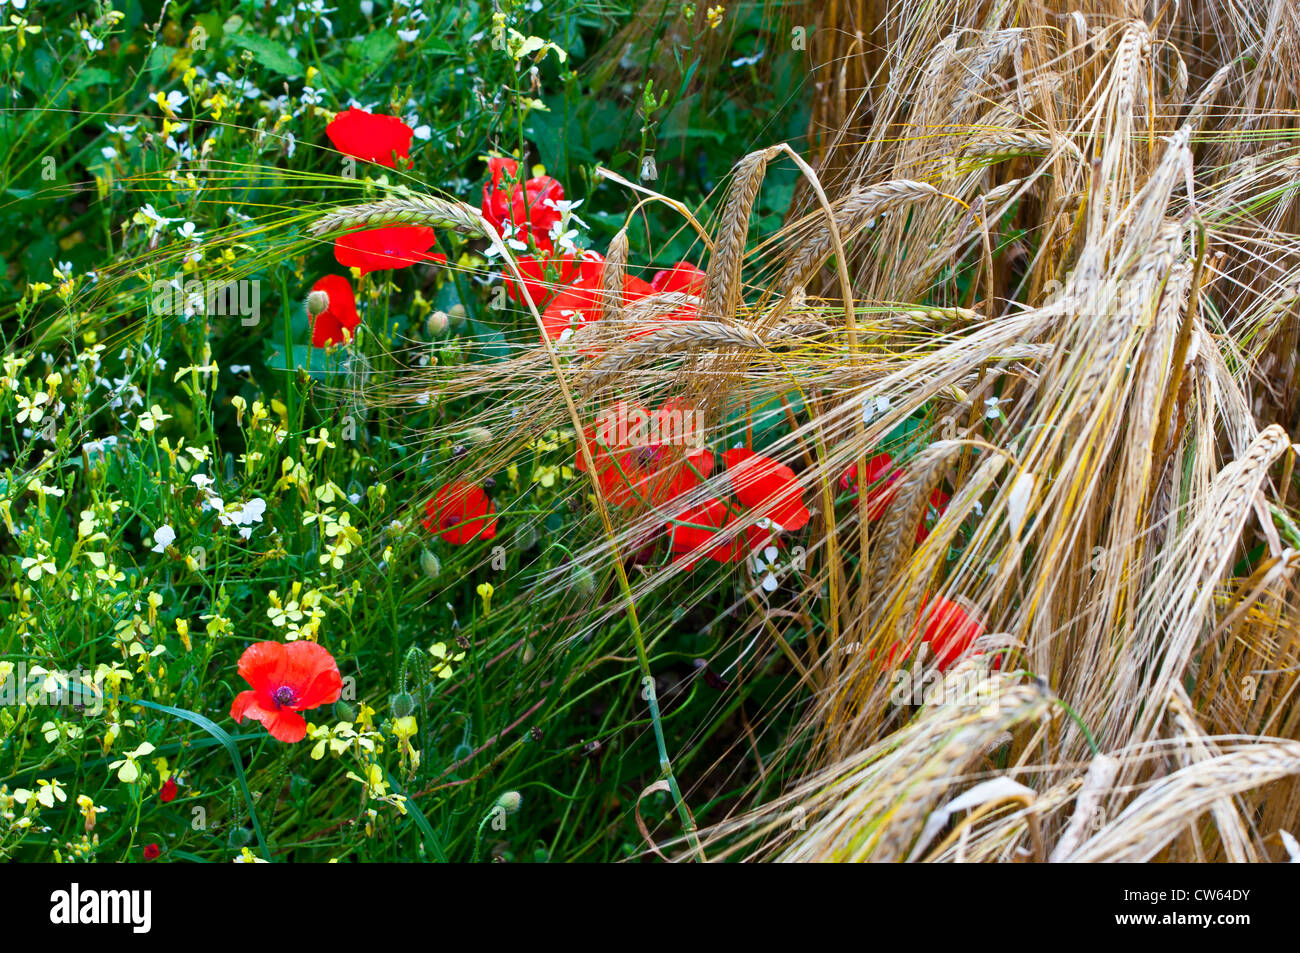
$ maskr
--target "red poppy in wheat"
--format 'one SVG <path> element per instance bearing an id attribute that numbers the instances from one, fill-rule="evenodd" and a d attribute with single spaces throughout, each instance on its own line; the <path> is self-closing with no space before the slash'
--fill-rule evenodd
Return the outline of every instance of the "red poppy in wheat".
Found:
<path id="1" fill-rule="evenodd" d="M 807 524 L 811 515 L 802 502 L 802 492 L 794 472 L 787 466 L 774 459 L 744 448 L 734 448 L 722 453 L 736 498 L 749 509 L 759 521 L 768 521 L 775 532 L 799 530 Z"/>
<path id="2" fill-rule="evenodd" d="M 445 255 L 427 251 L 436 242 L 436 234 L 430 226 L 399 226 L 354 231 L 338 238 L 335 243 L 335 259 L 345 267 L 357 267 L 362 274 L 385 269 L 399 269 L 423 262 L 447 262 Z"/>
<path id="3" fill-rule="evenodd" d="M 927 598 L 922 604 L 918 621 L 914 626 L 909 644 L 915 645 L 919 631 L 921 642 L 926 643 L 929 649 L 928 658 L 932 659 L 940 672 L 944 672 L 966 654 L 976 639 L 985 634 L 985 629 L 981 621 L 965 608 L 956 602 L 941 597 Z"/>
<path id="4" fill-rule="evenodd" d="M 485 218 L 499 226 L 508 213 L 511 195 L 518 187 L 518 161 L 507 157 L 491 157 L 488 161 L 488 181 L 484 184 L 482 207 L 482 212 Z"/>
<path id="5" fill-rule="evenodd" d="M 453 545 L 462 545 L 477 539 L 491 539 L 495 537 L 497 525 L 493 503 L 484 490 L 477 485 L 460 482 L 453 482 L 442 486 L 426 505 L 426 518 L 423 522 L 428 530 Z"/>
<path id="6" fill-rule="evenodd" d="M 744 558 L 747 543 L 743 537 L 720 539 L 732 520 L 732 513 L 726 502 L 717 498 L 710 498 L 683 511 L 669 525 L 670 547 L 673 553 L 674 562 L 682 562 L 687 569 L 692 569 L 699 559 L 706 558 L 723 563 L 739 561 Z"/>
<path id="7" fill-rule="evenodd" d="M 595 250 L 587 250 L 577 255 L 569 253 L 563 255 L 523 256 L 515 260 L 522 276 L 524 287 L 537 308 L 542 311 L 554 296 L 572 287 L 580 289 L 600 289 L 605 259 Z M 521 306 L 525 304 L 521 289 L 508 270 L 505 275 L 505 287 L 507 295 Z"/>
<path id="8" fill-rule="evenodd" d="M 867 494 L 867 513 L 869 521 L 879 520 L 897 495 L 897 481 L 903 476 L 903 471 L 895 466 L 892 457 L 885 452 L 870 457 L 866 463 L 866 481 L 869 487 Z M 937 487 L 931 493 L 929 499 L 930 511 L 925 514 L 916 529 L 915 540 L 918 545 L 930 535 L 926 523 L 936 518 L 948 504 L 949 496 Z M 838 480 L 841 490 L 852 492 L 856 500 L 858 485 L 857 463 L 853 462 L 845 469 Z"/>
<path id="9" fill-rule="evenodd" d="M 585 326 L 599 320 L 603 309 L 603 261 L 600 279 L 590 284 L 581 276 L 553 297 L 541 316 L 545 336 L 556 342 L 565 342 L 576 332 Z M 625 274 L 623 285 L 623 305 L 646 297 L 653 292 L 648 282 L 635 276 Z M 597 352 L 590 348 L 583 348 L 581 353 L 592 355 Z M 639 335 L 632 333 L 629 338 Z"/>
<path id="10" fill-rule="evenodd" d="M 169 803 L 177 797 L 178 789 L 177 782 L 173 776 L 169 776 L 159 790 L 159 799 L 164 803 Z"/>
<path id="11" fill-rule="evenodd" d="M 313 346 L 320 348 L 333 344 L 341 344 L 351 339 L 351 333 L 360 323 L 352 287 L 347 279 L 338 275 L 326 275 L 313 284 L 312 291 L 324 293 L 326 300 L 326 307 L 312 319 L 311 333 Z"/>
<path id="12" fill-rule="evenodd" d="M 681 293 L 700 297 L 704 292 L 707 274 L 689 262 L 679 261 L 672 269 L 659 271 L 652 278 L 651 285 L 655 293 Z"/>
<path id="13" fill-rule="evenodd" d="M 253 644 L 245 650 L 239 662 L 238 671 L 252 688 L 238 694 L 232 704 L 230 715 L 239 724 L 247 717 L 261 722 L 273 738 L 290 743 L 300 741 L 305 736 L 307 724 L 300 712 L 338 701 L 342 690 L 342 679 L 336 662 L 327 649 L 315 642 L 301 640 L 286 644 L 268 641 Z"/>
<path id="14" fill-rule="evenodd" d="M 628 402 L 619 402 L 602 413 L 597 426 L 586 433 L 602 494 L 614 505 L 624 507 L 646 505 L 661 508 L 696 486 L 712 472 L 713 454 L 700 445 L 702 434 L 695 410 L 682 400 L 674 398 L 652 411 Z M 579 471 L 587 472 L 586 460 L 579 447 L 574 464 Z"/>
<path id="15" fill-rule="evenodd" d="M 150 861 L 157 859 L 161 853 L 159 845 L 155 843 L 146 844 L 142 849 L 142 855 L 145 861 Z"/>
<path id="16" fill-rule="evenodd" d="M 326 127 L 326 135 L 339 151 L 357 158 L 396 169 L 398 160 L 408 168 L 413 165 L 409 152 L 414 132 L 412 128 L 395 116 L 376 114 L 352 107 L 336 116 Z"/>
<path id="17" fill-rule="evenodd" d="M 563 214 L 558 203 L 564 200 L 563 186 L 550 176 L 533 177 L 521 182 L 518 162 L 512 159 L 495 157 L 489 160 L 489 178 L 484 187 L 482 209 L 484 217 L 493 224 L 504 239 L 515 241 L 525 246 L 532 245 L 548 253 L 553 250 L 552 230 L 560 221 Z"/>

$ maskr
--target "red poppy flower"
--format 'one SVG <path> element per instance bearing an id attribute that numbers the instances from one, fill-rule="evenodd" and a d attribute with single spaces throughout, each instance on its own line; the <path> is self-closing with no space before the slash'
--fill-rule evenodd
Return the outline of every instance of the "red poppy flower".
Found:
<path id="1" fill-rule="evenodd" d="M 147 861 L 155 860 L 161 853 L 158 843 L 149 843 L 143 847 L 142 852 L 143 858 Z"/>
<path id="2" fill-rule="evenodd" d="M 668 293 L 675 292 L 698 296 L 704 293 L 706 282 L 706 274 L 690 262 L 680 261 L 672 269 L 659 271 L 652 278 L 651 285 L 655 293 Z"/>
<path id="3" fill-rule="evenodd" d="M 588 430 L 587 437 L 602 494 L 614 505 L 624 507 L 643 505 L 662 507 L 697 485 L 712 472 L 713 456 L 707 449 L 692 447 L 699 440 L 694 409 L 679 399 L 672 399 L 650 413 L 640 406 L 621 402 L 602 414 L 599 426 Z M 586 461 L 579 447 L 574 464 L 579 471 L 587 472 Z"/>
<path id="4" fill-rule="evenodd" d="M 446 262 L 445 255 L 428 252 L 436 240 L 434 229 L 426 226 L 399 226 L 354 231 L 338 238 L 335 243 L 335 259 L 345 267 L 357 267 L 363 274 L 377 270 L 405 268 L 417 263 L 428 261 Z"/>
<path id="5" fill-rule="evenodd" d="M 326 135 L 339 151 L 357 158 L 396 169 L 394 155 L 409 168 L 414 164 L 408 155 L 414 132 L 405 122 L 395 116 L 376 114 L 350 107 L 347 111 L 339 113 L 326 127 Z"/>
<path id="6" fill-rule="evenodd" d="M 739 561 L 744 558 L 745 550 L 744 542 L 739 538 L 719 542 L 718 538 L 731 522 L 732 514 L 726 503 L 719 498 L 712 498 L 686 509 L 669 524 L 670 546 L 674 555 L 674 561 L 683 561 L 687 569 L 692 568 L 699 559 L 706 558 L 723 563 Z"/>
<path id="7" fill-rule="evenodd" d="M 600 264 L 601 277 L 589 283 L 587 276 L 595 268 L 594 264 L 580 267 L 580 276 L 552 298 L 541 316 L 545 336 L 556 342 L 567 340 L 568 336 L 565 332 L 572 332 L 600 319 L 603 308 L 603 260 Z M 645 297 L 653 293 L 649 283 L 633 275 L 625 275 L 623 284 L 624 292 L 623 299 L 625 304 Z M 628 334 L 629 339 L 649 331 Z M 593 350 L 587 349 L 581 353 L 594 354 Z"/>
<path id="8" fill-rule="evenodd" d="M 599 310 L 593 304 L 593 294 L 586 289 L 569 287 L 562 290 L 551 299 L 542 313 L 543 345 L 546 338 L 559 342 L 567 341 L 572 332 L 599 318 Z"/>
<path id="9" fill-rule="evenodd" d="M 866 480 L 870 486 L 867 497 L 867 509 L 868 519 L 874 521 L 882 517 L 886 509 L 894 500 L 897 490 L 896 484 L 903 474 L 902 470 L 895 467 L 892 457 L 885 452 L 870 457 L 866 463 Z M 856 499 L 858 486 L 856 461 L 845 469 L 839 479 L 840 489 L 852 492 Z M 929 503 L 936 513 L 942 512 L 949 500 L 949 496 L 937 488 L 930 494 Z M 915 538 L 917 545 L 928 537 L 929 529 L 926 525 L 927 515 L 917 527 Z"/>
<path id="10" fill-rule="evenodd" d="M 550 176 L 535 177 L 521 182 L 517 160 L 497 157 L 489 160 L 489 180 L 484 186 L 482 208 L 483 216 L 494 225 L 503 238 L 531 244 L 548 253 L 553 250 L 551 231 L 563 216 L 557 203 L 564 199 L 563 186 Z"/>
<path id="11" fill-rule="evenodd" d="M 169 803 L 177 797 L 178 789 L 177 783 L 174 776 L 169 776 L 159 790 L 159 799 L 164 803 Z"/>
<path id="12" fill-rule="evenodd" d="M 338 667 L 330 652 L 316 642 L 302 640 L 286 644 L 268 641 L 253 644 L 245 650 L 239 662 L 238 671 L 252 688 L 238 694 L 232 704 L 230 715 L 239 724 L 247 717 L 261 722 L 273 738 L 287 742 L 298 742 L 306 735 L 306 721 L 299 712 L 335 702 L 341 696 L 342 680 Z"/>
<path id="13" fill-rule="evenodd" d="M 985 634 L 985 629 L 981 621 L 957 603 L 938 596 L 932 600 L 928 595 L 921 605 L 920 614 L 909 639 L 908 658 L 918 640 L 928 645 L 929 651 L 927 660 L 932 659 L 939 672 L 944 672 L 964 656 L 976 639 Z M 890 651 L 891 662 L 898 648 L 896 644 Z M 1000 663 L 995 660 L 994 668 Z"/>
<path id="14" fill-rule="evenodd" d="M 754 513 L 757 518 L 767 520 L 775 524 L 778 531 L 794 531 L 803 528 L 811 516 L 802 501 L 800 488 L 794 472 L 787 466 L 771 458 L 744 448 L 734 448 L 722 454 L 737 499 Z"/>
<path id="15" fill-rule="evenodd" d="M 736 514 L 726 501 L 714 498 L 680 512 L 668 525 L 670 545 L 674 562 L 682 562 L 687 570 L 692 569 L 700 558 L 705 558 L 724 563 L 743 561 L 748 554 L 756 552 L 772 542 L 771 531 L 754 525 L 746 526 L 740 534 L 730 529 Z"/>
<path id="16" fill-rule="evenodd" d="M 921 640 L 928 644 L 940 671 L 944 671 L 962 657 L 977 638 L 986 633 L 982 623 L 959 604 L 937 596 L 933 601 L 922 606 L 921 617 L 925 622 Z"/>
<path id="17" fill-rule="evenodd" d="M 453 545 L 462 545 L 479 538 L 490 539 L 495 537 L 497 521 L 493 515 L 495 510 L 491 500 L 480 486 L 460 482 L 454 482 L 443 485 L 426 505 L 427 516 L 423 523 L 427 529 Z"/>
<path id="18" fill-rule="evenodd" d="M 567 289 L 591 291 L 592 300 L 601 287 L 605 259 L 597 252 L 588 249 L 579 255 L 569 254 L 519 257 L 516 262 L 524 280 L 524 286 L 538 309 L 543 311 L 553 296 Z M 508 271 L 504 279 L 507 296 L 522 306 L 524 299 L 518 284 Z"/>
<path id="19" fill-rule="evenodd" d="M 504 157 L 490 157 L 488 181 L 484 184 L 482 207 L 483 216 L 498 225 L 508 214 L 510 196 L 518 187 L 518 161 Z"/>
<path id="20" fill-rule="evenodd" d="M 351 333 L 360 323 L 352 287 L 347 279 L 338 275 L 325 275 L 314 284 L 312 290 L 324 293 L 329 301 L 326 308 L 312 319 L 312 345 L 319 348 L 332 344 L 341 344 L 351 337 Z"/>

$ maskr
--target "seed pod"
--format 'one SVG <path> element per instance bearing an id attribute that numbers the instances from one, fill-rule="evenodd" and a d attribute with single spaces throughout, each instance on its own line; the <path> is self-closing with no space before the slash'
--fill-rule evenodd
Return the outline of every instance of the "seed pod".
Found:
<path id="1" fill-rule="evenodd" d="M 595 579 L 592 571 L 582 564 L 575 564 L 571 569 L 569 575 L 569 585 L 577 595 L 584 598 L 589 597 L 595 590 Z"/>
<path id="2" fill-rule="evenodd" d="M 446 333 L 449 327 L 449 318 L 446 312 L 439 310 L 434 310 L 429 315 L 425 323 L 425 328 L 427 335 L 431 338 L 439 337 Z"/>
<path id="3" fill-rule="evenodd" d="M 329 306 L 329 298 L 327 293 L 322 290 L 314 290 L 308 294 L 306 304 L 308 314 L 313 318 L 325 311 Z"/>
<path id="4" fill-rule="evenodd" d="M 356 714 L 352 706 L 347 702 L 341 699 L 333 705 L 333 712 L 336 720 L 351 723 L 355 721 Z"/>
<path id="5" fill-rule="evenodd" d="M 421 551 L 419 559 L 422 571 L 426 577 L 431 580 L 437 578 L 441 570 L 440 562 L 435 554 L 427 549 Z"/>

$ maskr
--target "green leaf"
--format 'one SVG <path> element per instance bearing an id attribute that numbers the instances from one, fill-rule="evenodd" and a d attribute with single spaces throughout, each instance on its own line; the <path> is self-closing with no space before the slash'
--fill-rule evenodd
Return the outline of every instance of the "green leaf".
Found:
<path id="1" fill-rule="evenodd" d="M 158 72 L 168 67 L 179 48 L 163 44 L 159 44 L 153 48 L 146 65 L 146 70 L 150 75 L 155 77 Z"/>
<path id="2" fill-rule="evenodd" d="M 303 344 L 295 344 L 292 349 L 291 364 L 286 363 L 283 349 L 271 346 L 263 360 L 268 369 L 284 372 L 295 371 L 299 369 L 307 370 L 312 378 L 319 380 L 327 380 L 340 373 L 342 369 L 341 352 L 337 351 L 329 355 L 323 350 Z"/>
<path id="3" fill-rule="evenodd" d="M 226 39 L 238 46 L 253 53 L 257 60 L 272 70 L 290 78 L 298 77 L 304 72 L 302 65 L 279 43 L 257 34 L 239 32 L 227 34 Z"/>
<path id="4" fill-rule="evenodd" d="M 468 322 L 465 337 L 473 341 L 475 354 L 484 356 L 490 361 L 500 361 L 507 360 L 510 356 L 510 347 L 503 333 L 481 322 L 472 319 Z"/>
<path id="5" fill-rule="evenodd" d="M 166 713 L 190 722 L 201 728 L 218 741 L 226 750 L 231 759 L 237 782 L 248 809 L 255 836 L 264 859 L 270 862 L 270 854 L 265 840 L 252 796 L 247 783 L 238 749 L 230 735 L 209 719 L 204 716 L 189 710 L 142 700 L 128 700 L 128 704 Z"/>
<path id="6" fill-rule="evenodd" d="M 783 393 L 774 393 L 757 399 L 747 408 L 743 407 L 727 416 L 724 429 L 728 433 L 742 433 L 747 428 L 752 428 L 754 450 L 761 451 L 770 447 L 790 432 L 788 419 L 782 400 L 783 396 L 797 416 L 803 409 L 802 398 L 797 390 Z"/>
<path id="7" fill-rule="evenodd" d="M 374 71 L 386 65 L 392 57 L 397 48 L 397 40 L 392 34 L 382 31 L 371 33 L 358 47 L 361 60 L 367 71 Z"/>
<path id="8" fill-rule="evenodd" d="M 74 94 L 94 85 L 103 85 L 113 82 L 114 78 L 110 72 L 101 68 L 90 67 L 82 70 L 72 79 L 67 88 L 68 94 Z"/>
<path id="9" fill-rule="evenodd" d="M 385 775 L 389 785 L 395 793 L 406 797 L 405 806 L 411 818 L 424 836 L 427 846 L 439 862 L 446 863 L 447 857 L 439 839 L 429 822 L 413 799 L 405 793 L 392 774 L 385 770 Z"/>

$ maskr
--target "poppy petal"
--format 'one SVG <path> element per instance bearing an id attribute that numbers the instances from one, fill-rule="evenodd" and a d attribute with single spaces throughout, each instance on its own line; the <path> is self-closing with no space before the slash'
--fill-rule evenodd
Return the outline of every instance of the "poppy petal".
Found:
<path id="1" fill-rule="evenodd" d="M 429 261 L 446 262 L 446 256 L 427 251 L 436 242 L 436 234 L 430 226 L 401 226 L 358 230 L 339 237 L 335 242 L 335 257 L 343 267 L 357 267 L 363 274 L 378 270 L 406 268 L 418 263 Z"/>
<path id="2" fill-rule="evenodd" d="M 373 113 L 353 107 L 336 116 L 326 127 L 326 135 L 340 152 L 390 168 L 396 168 L 394 155 L 409 168 L 413 164 L 408 154 L 415 131 L 398 117 Z"/>

